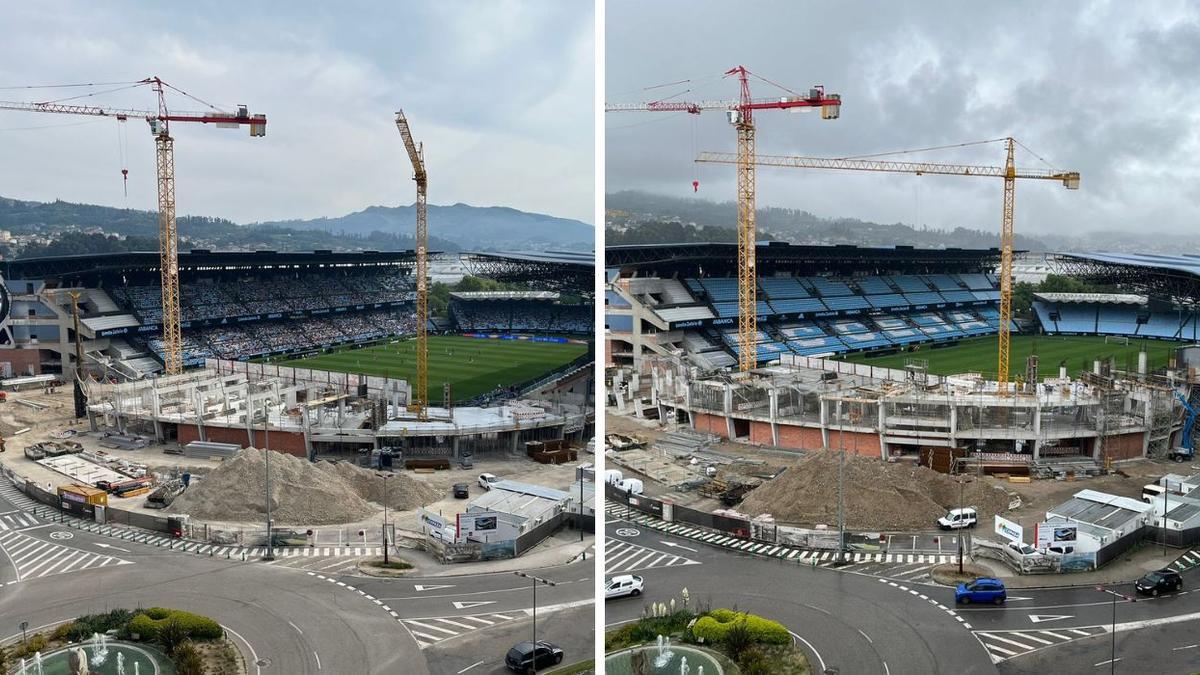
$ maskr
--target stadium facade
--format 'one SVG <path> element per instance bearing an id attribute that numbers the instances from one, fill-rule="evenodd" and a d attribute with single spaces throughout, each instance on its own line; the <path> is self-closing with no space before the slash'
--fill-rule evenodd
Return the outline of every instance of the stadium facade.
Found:
<path id="1" fill-rule="evenodd" d="M 1175 393 L 1197 402 L 1197 349 L 1180 349 L 1167 368 L 1151 372 L 1143 358 L 1136 364 L 1097 363 L 1077 380 L 1054 364 L 1017 364 L 1018 391 L 1001 396 L 988 372 L 942 377 L 928 373 L 928 362 L 937 359 L 938 348 L 968 337 L 995 335 L 998 329 L 997 249 L 977 250 L 806 246 L 766 243 L 758 247 L 758 368 L 750 374 L 736 373 L 736 278 L 732 245 L 714 244 L 610 248 L 607 255 L 606 346 L 608 404 L 630 414 L 668 419 L 729 439 L 787 449 L 839 448 L 884 459 L 905 454 L 920 454 L 924 461 L 940 456 L 944 467 L 978 464 L 1018 471 L 1052 465 L 1106 463 L 1166 453 L 1179 442 L 1180 412 Z M 1061 271 L 1159 299 L 1138 304 L 1104 303 L 1108 310 L 1095 310 L 1092 323 L 1063 321 L 1061 309 L 1038 308 L 1038 317 L 1060 316 L 1059 324 L 1024 325 L 1023 330 L 1098 335 L 1150 335 L 1189 344 L 1198 337 L 1186 327 L 1196 323 L 1190 308 L 1200 296 L 1200 276 L 1179 264 L 1159 267 L 1143 259 L 1052 256 Z M 905 368 L 895 370 L 849 363 L 836 357 L 852 352 L 913 353 Z M 1119 325 L 1108 319 L 1113 311 L 1123 312 Z"/>
<path id="2" fill-rule="evenodd" d="M 287 367 L 287 358 L 410 336 L 414 331 L 413 251 L 218 252 L 195 250 L 179 255 L 185 374 L 161 378 L 161 298 L 157 252 L 70 256 L 5 262 L 0 327 L 0 376 L 54 374 L 72 380 L 76 369 L 72 295 L 77 295 L 82 347 L 90 376 L 84 384 L 91 428 L 143 434 L 165 441 L 207 440 L 245 445 L 263 440 L 262 426 L 270 420 L 272 448 L 299 454 L 391 447 L 437 456 L 491 450 L 510 452 L 522 441 L 588 434 L 594 421 L 589 392 L 590 366 L 574 362 L 505 394 L 488 407 L 455 407 L 448 401 L 433 411 L 433 419 L 421 423 L 408 413 L 411 392 L 406 380 Z M 591 255 L 543 253 L 484 253 L 442 254 L 471 274 L 525 283 L 533 290 L 483 298 L 461 293 L 451 299 L 449 315 L 431 320 L 433 330 L 532 340 L 543 334 L 569 335 L 593 345 L 593 263 Z"/>

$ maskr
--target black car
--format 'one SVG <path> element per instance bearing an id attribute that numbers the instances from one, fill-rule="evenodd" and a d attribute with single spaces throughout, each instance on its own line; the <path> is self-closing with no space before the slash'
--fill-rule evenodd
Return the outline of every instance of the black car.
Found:
<path id="1" fill-rule="evenodd" d="M 543 641 L 537 642 L 535 655 L 534 642 L 525 641 L 515 645 L 506 653 L 505 664 L 509 670 L 519 673 L 531 673 L 535 670 L 541 670 L 560 663 L 563 658 L 563 650 L 553 644 Z"/>
<path id="2" fill-rule="evenodd" d="M 466 483 L 458 483 L 453 485 L 453 497 L 461 499 L 465 499 L 469 497 L 469 485 Z"/>
<path id="3" fill-rule="evenodd" d="M 1139 579 L 1135 584 L 1136 592 L 1157 596 L 1163 592 L 1180 590 L 1183 584 L 1181 574 L 1171 569 L 1162 569 L 1148 573 Z"/>

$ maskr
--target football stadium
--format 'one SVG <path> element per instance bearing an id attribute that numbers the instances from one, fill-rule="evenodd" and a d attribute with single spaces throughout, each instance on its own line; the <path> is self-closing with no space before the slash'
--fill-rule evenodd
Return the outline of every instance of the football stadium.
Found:
<path id="1" fill-rule="evenodd" d="M 997 382 L 1000 249 L 932 249 L 794 245 L 770 242 L 756 246 L 757 368 L 738 373 L 738 289 L 736 244 L 697 244 L 609 247 L 606 257 L 606 393 L 609 405 L 626 414 L 668 420 L 728 439 L 782 449 L 851 448 L 859 454 L 887 459 L 908 455 L 944 458 L 941 467 L 980 466 L 1034 474 L 1068 465 L 1082 470 L 1128 459 L 1169 456 L 1173 448 L 1192 444 L 1181 436 L 1191 409 L 1199 408 L 1200 258 L 1092 253 L 1043 254 L 1056 273 L 1085 282 L 1096 293 L 1034 293 L 1028 310 L 1012 322 L 1010 385 L 1002 389 Z"/>
<path id="2" fill-rule="evenodd" d="M 304 455 L 387 446 L 420 449 L 429 454 L 515 449 L 521 441 L 589 434 L 593 418 L 587 393 L 594 359 L 592 284 L 594 265 L 590 253 L 494 253 L 433 254 L 434 263 L 451 258 L 469 274 L 526 290 L 450 293 L 444 310 L 430 317 L 428 359 L 429 406 L 426 419 L 415 418 L 412 382 L 416 367 L 413 251 L 218 252 L 195 250 L 179 255 L 183 374 L 163 375 L 162 302 L 158 252 L 20 259 L 4 262 L 4 316 L 0 330 L 0 371 L 5 379 L 32 382 L 70 381 L 81 356 L 88 372 L 85 401 L 77 402 L 94 427 L 184 442 L 195 440 L 249 444 L 254 424 L 271 426 L 273 448 Z"/>

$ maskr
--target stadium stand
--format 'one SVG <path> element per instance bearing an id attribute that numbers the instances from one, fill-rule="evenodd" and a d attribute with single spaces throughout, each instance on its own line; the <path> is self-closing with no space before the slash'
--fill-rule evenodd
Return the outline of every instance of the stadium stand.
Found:
<path id="1" fill-rule="evenodd" d="M 500 291 L 490 292 L 451 293 L 450 317 L 457 331 L 477 331 L 528 332 L 548 334 L 590 334 L 592 330 L 593 314 L 590 306 L 582 305 L 559 304 L 559 293 L 549 292 L 520 292 Z"/>

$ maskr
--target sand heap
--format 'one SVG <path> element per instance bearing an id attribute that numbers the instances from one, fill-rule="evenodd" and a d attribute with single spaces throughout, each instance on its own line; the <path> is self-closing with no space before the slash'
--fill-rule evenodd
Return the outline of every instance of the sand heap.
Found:
<path id="1" fill-rule="evenodd" d="M 382 509 L 383 482 L 374 472 L 345 463 L 311 462 L 304 459 L 276 452 L 271 455 L 271 501 L 272 519 L 279 524 L 298 525 L 318 525 L 352 523 L 366 519 Z M 255 522 L 265 518 L 265 451 L 250 448 L 242 451 L 196 482 L 173 502 L 168 511 L 188 514 L 197 519 L 228 522 Z M 438 500 L 439 494 L 433 487 L 400 473 L 387 480 L 388 509 L 407 510 Z"/>
<path id="2" fill-rule="evenodd" d="M 860 457 L 847 453 L 845 468 L 845 514 L 847 528 L 877 531 L 930 529 L 935 526 L 935 520 L 960 504 L 958 479 L 927 468 L 906 463 L 886 463 L 877 458 Z M 833 526 L 837 524 L 838 478 L 839 451 L 811 451 L 797 464 L 778 477 L 751 492 L 737 509 L 755 516 L 766 513 L 773 515 L 777 521 L 805 526 L 823 523 Z M 978 478 L 972 478 L 963 491 L 964 505 L 978 508 L 979 522 L 990 528 L 994 513 L 1004 514 L 1010 500 L 1005 492 Z"/>

